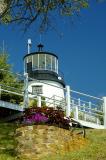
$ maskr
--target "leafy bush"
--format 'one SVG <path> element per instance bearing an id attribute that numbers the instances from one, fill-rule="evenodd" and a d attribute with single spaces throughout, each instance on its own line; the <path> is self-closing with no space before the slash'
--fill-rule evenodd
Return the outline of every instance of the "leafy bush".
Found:
<path id="1" fill-rule="evenodd" d="M 30 99 L 29 102 L 29 107 L 35 108 L 36 106 L 37 108 L 37 99 Z M 46 106 L 45 97 L 41 97 L 41 104 L 44 108 Z"/>
<path id="2" fill-rule="evenodd" d="M 45 97 L 42 96 L 41 98 L 42 102 L 41 100 L 41 104 L 44 108 L 46 106 Z"/>
<path id="3" fill-rule="evenodd" d="M 2 92 L 1 96 L 1 100 L 9 102 L 16 104 L 21 104 L 19 103 L 23 101 L 23 97 L 18 95 L 13 94 L 4 92 Z"/>
<path id="4" fill-rule="evenodd" d="M 29 107 L 32 107 L 37 106 L 37 100 L 35 99 L 31 100 L 29 102 Z"/>

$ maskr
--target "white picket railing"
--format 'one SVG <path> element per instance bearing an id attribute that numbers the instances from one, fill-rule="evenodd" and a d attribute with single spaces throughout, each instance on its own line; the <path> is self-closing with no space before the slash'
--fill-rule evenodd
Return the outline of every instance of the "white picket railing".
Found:
<path id="1" fill-rule="evenodd" d="M 64 105 L 62 106 L 66 112 L 66 116 L 69 117 L 72 112 L 74 114 L 73 118 L 77 121 L 79 121 L 87 124 L 88 122 L 88 127 L 90 124 L 92 128 L 93 125 L 97 125 L 101 127 L 101 123 L 100 119 L 102 119 L 102 124 L 103 122 L 102 128 L 106 128 L 106 97 L 101 98 L 89 95 L 90 94 L 87 94 L 76 91 L 70 89 L 70 86 L 66 86 L 64 89 L 65 95 L 66 95 L 64 100 L 59 101 L 55 98 L 54 97 L 56 96 L 49 98 L 45 97 L 45 102 L 48 103 L 48 106 L 53 105 L 54 105 L 54 108 L 57 103 L 58 104 L 57 106 L 64 103 Z M 29 77 L 28 78 L 28 74 L 23 75 L 25 76 L 21 75 L 18 76 L 23 76 L 25 81 L 24 82 L 24 93 L 18 93 L 14 91 L 10 91 L 7 89 L 2 89 L 2 85 L 1 84 L 0 92 L 3 91 L 24 96 L 24 108 L 27 108 L 28 106 L 29 95 L 28 94 L 28 80 L 35 80 Z M 40 108 L 42 99 L 40 95 L 38 95 L 37 98 L 37 104 Z M 83 100 L 80 98 L 81 96 L 86 97 L 93 100 L 93 102 L 89 101 Z M 99 104 L 98 106 L 97 102 L 95 103 L 94 103 L 94 100 L 99 101 L 102 105 L 102 109 L 98 108 Z M 74 97 L 71 95 L 75 94 L 79 95 L 79 98 Z M 45 82 L 43 82 L 49 85 L 52 85 Z M 37 81 L 41 82 L 40 81 L 40 80 L 36 80 Z M 100 128 L 98 127 L 96 126 L 96 128 Z M 53 86 L 56 87 L 58 86 Z"/>
<path id="2" fill-rule="evenodd" d="M 74 118 L 77 120 L 82 120 L 95 123 L 98 124 L 104 123 L 102 122 L 98 119 L 102 119 L 103 122 L 103 120 L 104 112 L 102 110 L 98 110 L 98 109 L 94 107 L 98 107 L 98 106 L 90 102 L 82 103 L 81 102 L 80 98 L 79 100 L 78 98 L 77 103 L 75 100 L 71 99 L 71 112 L 74 112 Z"/>
<path id="3" fill-rule="evenodd" d="M 73 111 L 74 117 L 73 115 L 74 120 L 75 120 L 83 124 L 83 126 L 85 122 L 85 126 L 99 128 L 105 128 L 106 122 L 105 123 L 106 117 L 105 115 L 106 111 L 106 106 L 105 101 L 106 103 L 106 99 L 104 96 L 104 106 L 103 110 L 98 110 L 98 105 L 91 103 L 92 102 L 83 101 L 80 99 L 75 98 L 71 97 L 69 87 L 66 87 L 66 97 L 65 99 L 61 98 L 61 99 L 62 100 L 57 100 L 57 98 L 54 94 L 54 96 L 50 98 L 49 97 L 45 97 L 45 101 L 44 99 L 43 101 L 40 95 L 34 98 L 30 97 L 29 96 L 27 100 L 31 98 L 32 99 L 37 99 L 37 106 L 40 107 L 41 107 L 42 100 L 43 102 L 44 100 L 47 105 L 48 103 L 48 106 L 52 106 L 56 108 L 59 107 L 61 107 L 65 112 L 66 110 L 66 115 L 68 118 Z M 24 107 L 23 107 L 19 105 L 14 104 L 0 100 L 0 106 L 7 108 L 8 108 L 16 110 L 23 111 L 25 107 L 26 109 L 25 100 L 24 103 Z M 0 90 L 6 92 L 22 96 L 24 95 L 16 92 L 15 92 L 7 90 L 1 88 Z M 104 121 L 102 125 L 101 124 L 100 118 L 104 119 Z M 103 102 L 103 101 L 101 98 L 100 100 Z M 60 99 L 60 97 L 58 98 Z"/>

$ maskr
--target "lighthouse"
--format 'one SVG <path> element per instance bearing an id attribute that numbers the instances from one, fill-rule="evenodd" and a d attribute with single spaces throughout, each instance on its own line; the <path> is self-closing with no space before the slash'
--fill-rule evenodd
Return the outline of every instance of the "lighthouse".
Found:
<path id="1" fill-rule="evenodd" d="M 28 41 L 28 52 L 24 57 L 24 74 L 27 73 L 28 73 L 29 80 L 28 81 L 28 89 L 29 97 L 33 97 L 31 98 L 38 96 L 45 97 L 45 98 L 49 106 L 53 106 L 53 104 L 52 102 L 54 98 L 57 101 L 61 101 L 65 96 L 64 92 L 65 84 L 63 77 L 64 76 L 60 76 L 58 66 L 59 63 L 57 55 L 51 52 L 44 51 L 44 47 L 41 43 L 37 45 L 37 51 L 33 52 L 30 52 L 31 42 L 30 38 Z"/>

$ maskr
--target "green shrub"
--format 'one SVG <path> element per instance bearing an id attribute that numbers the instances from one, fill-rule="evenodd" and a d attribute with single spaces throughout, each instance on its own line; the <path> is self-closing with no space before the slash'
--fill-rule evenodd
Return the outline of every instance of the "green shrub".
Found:
<path id="1" fill-rule="evenodd" d="M 41 97 L 41 105 L 42 107 L 46 107 L 45 97 Z"/>
<path id="2" fill-rule="evenodd" d="M 37 100 L 35 99 L 31 100 L 33 99 L 29 100 L 29 107 L 36 107 L 37 105 Z"/>

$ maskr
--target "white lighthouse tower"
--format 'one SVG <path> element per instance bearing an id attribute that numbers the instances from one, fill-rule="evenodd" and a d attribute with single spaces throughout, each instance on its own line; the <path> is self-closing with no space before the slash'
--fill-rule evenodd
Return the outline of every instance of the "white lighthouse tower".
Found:
<path id="1" fill-rule="evenodd" d="M 29 79 L 28 83 L 28 87 L 29 97 L 35 97 L 39 95 L 43 97 L 45 97 L 46 101 L 48 98 L 48 102 L 52 101 L 53 100 L 53 96 L 57 101 L 60 100 L 60 101 L 65 98 L 64 92 L 65 84 L 62 76 L 59 75 L 58 68 L 58 57 L 54 53 L 43 51 L 43 45 L 41 44 L 38 45 L 38 51 L 30 53 L 31 40 L 28 40 L 28 55 L 27 53 L 24 57 L 24 73 L 28 73 L 28 77 L 32 78 L 33 79 Z M 53 102 L 52 104 L 49 106 L 53 106 Z M 51 98 L 52 100 L 50 100 Z"/>

